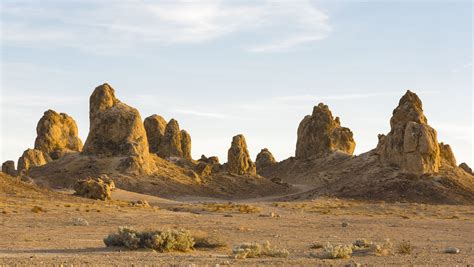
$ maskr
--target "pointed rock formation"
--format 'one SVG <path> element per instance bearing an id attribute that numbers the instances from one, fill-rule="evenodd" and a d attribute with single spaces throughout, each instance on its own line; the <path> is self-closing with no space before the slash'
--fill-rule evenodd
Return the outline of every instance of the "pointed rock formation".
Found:
<path id="1" fill-rule="evenodd" d="M 260 151 L 256 158 L 256 164 L 257 172 L 261 170 L 261 169 L 272 165 L 276 163 L 276 161 L 271 152 L 266 148 L 265 148 Z"/>
<path id="2" fill-rule="evenodd" d="M 158 115 L 154 114 L 154 115 L 147 117 L 144 122 L 144 126 L 147 134 L 147 138 L 149 143 L 149 151 L 152 153 L 157 153 L 159 149 L 161 143 L 164 137 L 165 131 L 167 124 L 166 120 L 162 117 Z"/>
<path id="3" fill-rule="evenodd" d="M 449 144 L 445 144 L 442 142 L 440 143 L 439 144 L 440 154 L 441 160 L 441 164 L 453 167 L 455 167 L 457 166 L 455 157 Z"/>
<path id="4" fill-rule="evenodd" d="M 78 129 L 76 123 L 73 118 L 64 113 L 58 113 L 52 110 L 47 110 L 39 121 L 36 128 L 37 134 L 35 142 L 35 149 L 40 150 L 49 155 L 54 159 L 62 155 L 61 151 L 81 151 L 83 146 L 82 142 L 78 136 Z"/>
<path id="5" fill-rule="evenodd" d="M 22 171 L 27 171 L 31 168 L 37 166 L 41 166 L 46 164 L 51 160 L 47 154 L 45 155 L 41 150 L 33 149 L 26 149 L 18 161 L 18 171 L 19 175 Z"/>
<path id="6" fill-rule="evenodd" d="M 121 102 L 116 98 L 114 89 L 109 85 L 105 83 L 95 89 L 90 98 L 90 131 L 83 149 L 83 153 L 87 155 L 116 156 L 126 156 L 127 158 L 121 163 L 121 167 L 126 170 L 130 170 L 142 172 L 147 172 L 147 163 L 149 152 L 148 142 L 145 129 L 138 110 Z"/>
<path id="7" fill-rule="evenodd" d="M 386 135 L 379 135 L 379 141 L 376 150 L 380 156 L 380 160 L 384 163 L 400 167 L 403 172 L 418 174 L 438 172 L 440 165 L 440 150 L 437 139 L 437 134 L 435 130 L 427 124 L 427 120 L 423 113 L 422 103 L 416 94 L 408 90 L 405 95 L 401 98 L 398 105 L 393 112 L 393 115 L 390 121 L 391 127 L 391 131 Z"/>
<path id="8" fill-rule="evenodd" d="M 333 118 L 332 114 L 327 105 L 321 103 L 314 107 L 312 115 L 307 115 L 300 123 L 297 134 L 296 158 L 300 159 L 319 158 L 327 155 L 335 151 L 343 152 L 352 155 L 355 149 L 355 144 L 352 133 L 349 128 L 341 127 L 339 117 Z"/>
<path id="9" fill-rule="evenodd" d="M 245 174 L 256 175 L 256 166 L 252 161 L 249 154 L 245 138 L 243 135 L 240 134 L 233 137 L 232 143 L 230 148 L 228 151 L 228 156 L 227 169 L 229 173 L 241 175 Z"/>
<path id="10" fill-rule="evenodd" d="M 7 160 L 9 161 L 5 161 L 2 165 L 2 172 L 9 175 L 13 177 L 17 176 L 17 172 L 15 168 L 15 164 L 13 160 Z"/>
<path id="11" fill-rule="evenodd" d="M 163 140 L 160 145 L 158 152 L 159 155 L 164 158 L 169 157 L 182 157 L 183 154 L 181 146 L 181 134 L 178 122 L 174 119 L 171 119 L 168 123 L 165 129 L 165 132 Z"/>
<path id="12" fill-rule="evenodd" d="M 158 148 L 158 155 L 164 158 L 173 157 L 177 157 L 186 159 L 191 160 L 191 137 L 188 132 L 184 130 L 180 130 L 179 124 L 175 119 L 171 119 L 166 126 L 162 140 Z"/>
<path id="13" fill-rule="evenodd" d="M 458 166 L 466 172 L 472 175 L 473 173 L 472 169 L 464 162 L 462 163 Z"/>
<path id="14" fill-rule="evenodd" d="M 185 130 L 181 130 L 180 134 L 181 136 L 181 147 L 183 155 L 182 157 L 186 159 L 191 159 L 191 137 L 189 133 Z"/>

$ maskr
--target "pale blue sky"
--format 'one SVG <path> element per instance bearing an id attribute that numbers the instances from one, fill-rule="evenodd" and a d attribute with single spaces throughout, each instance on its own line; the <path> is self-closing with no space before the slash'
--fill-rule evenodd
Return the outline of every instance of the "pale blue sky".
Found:
<path id="1" fill-rule="evenodd" d="M 232 135 L 245 134 L 253 159 L 262 147 L 268 147 L 279 161 L 294 155 L 298 123 L 320 102 L 326 103 L 343 124 L 354 132 L 357 154 L 370 150 L 377 145 L 377 134 L 388 132 L 391 113 L 406 90 L 411 89 L 421 97 L 429 123 L 438 131 L 438 140 L 451 144 L 459 163 L 464 161 L 473 166 L 472 116 L 472 2 L 436 1 L 372 1 L 366 2 L 344 1 L 218 1 L 178 3 L 174 1 L 13 1 L 1 0 L 1 39 L 1 161 L 18 158 L 25 149 L 33 146 L 37 122 L 47 108 L 67 113 L 77 121 L 81 139 L 85 141 L 88 131 L 88 97 L 97 85 L 107 82 L 113 86 L 119 99 L 139 109 L 143 118 L 155 113 L 163 115 L 167 119 L 174 118 L 192 134 L 192 157 L 218 155 L 224 163 Z"/>

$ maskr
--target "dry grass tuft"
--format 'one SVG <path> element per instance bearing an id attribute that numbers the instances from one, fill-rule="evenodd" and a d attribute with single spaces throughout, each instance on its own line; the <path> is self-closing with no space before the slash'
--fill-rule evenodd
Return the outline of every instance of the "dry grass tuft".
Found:
<path id="1" fill-rule="evenodd" d="M 46 212 L 42 207 L 38 206 L 35 206 L 30 210 L 35 213 Z"/>
<path id="2" fill-rule="evenodd" d="M 268 257 L 272 257 L 287 258 L 289 255 L 289 251 L 284 248 L 278 248 L 271 245 L 269 241 L 262 244 L 256 243 L 245 243 L 237 245 L 233 249 L 233 254 L 235 259 L 258 258 L 267 256 Z"/>
<path id="3" fill-rule="evenodd" d="M 321 256 L 322 258 L 331 259 L 349 259 L 351 256 L 353 251 L 352 249 L 352 245 L 333 245 L 329 243 L 327 243 L 323 248 L 323 252 Z"/>
<path id="4" fill-rule="evenodd" d="M 397 252 L 401 254 L 411 254 L 413 250 L 413 247 L 409 241 L 405 241 L 404 239 L 397 247 Z"/>
<path id="5" fill-rule="evenodd" d="M 207 233 L 203 232 L 194 232 L 192 235 L 193 238 L 195 243 L 193 248 L 200 249 L 213 249 L 218 248 L 227 247 L 227 245 L 224 241 L 219 238 L 215 236 L 209 236 Z"/>

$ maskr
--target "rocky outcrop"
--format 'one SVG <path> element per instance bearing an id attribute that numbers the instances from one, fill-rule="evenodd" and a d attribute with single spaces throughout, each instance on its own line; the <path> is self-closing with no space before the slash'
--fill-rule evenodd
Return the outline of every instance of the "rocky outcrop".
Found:
<path id="1" fill-rule="evenodd" d="M 41 166 L 47 164 L 51 159 L 48 155 L 43 153 L 41 150 L 33 149 L 26 149 L 18 161 L 18 171 L 19 175 L 22 171 L 27 171 L 31 168 L 37 166 Z"/>
<path id="2" fill-rule="evenodd" d="M 188 132 L 184 130 L 180 130 L 179 124 L 175 119 L 171 119 L 166 126 L 163 138 L 158 149 L 158 155 L 164 158 L 175 157 L 184 158 L 190 160 L 192 159 L 191 154 L 191 138 Z"/>
<path id="3" fill-rule="evenodd" d="M 440 154 L 441 160 L 441 164 L 447 166 L 455 167 L 457 166 L 455 157 L 453 152 L 449 144 L 445 144 L 442 142 L 440 143 L 439 144 Z"/>
<path id="4" fill-rule="evenodd" d="M 47 110 L 39 121 L 36 128 L 37 134 L 35 142 L 35 149 L 40 150 L 52 157 L 53 159 L 57 159 L 58 156 L 63 155 L 60 151 L 81 151 L 83 146 L 82 142 L 78 136 L 78 129 L 76 123 L 73 118 L 64 113 L 58 113 L 52 110 Z"/>
<path id="5" fill-rule="evenodd" d="M 149 147 L 146 132 L 138 110 L 121 102 L 116 98 L 114 89 L 109 84 L 104 84 L 96 88 L 90 98 L 90 131 L 83 149 L 83 154 L 89 155 L 112 156 L 126 157 L 121 164 L 121 169 L 140 172 L 148 172 Z"/>
<path id="6" fill-rule="evenodd" d="M 191 137 L 189 133 L 185 130 L 181 130 L 180 134 L 181 136 L 181 143 L 182 157 L 186 159 L 191 159 Z"/>
<path id="7" fill-rule="evenodd" d="M 6 161 L 2 164 L 2 172 L 9 175 L 14 177 L 17 176 L 17 172 L 15 168 L 15 164 L 14 161 L 10 160 Z"/>
<path id="8" fill-rule="evenodd" d="M 174 119 L 171 119 L 168 123 L 166 127 L 164 136 L 163 140 L 160 145 L 158 152 L 159 155 L 164 158 L 169 157 L 182 157 L 183 154 L 181 146 L 181 134 L 178 122 Z"/>
<path id="9" fill-rule="evenodd" d="M 214 156 L 209 157 L 209 158 L 204 155 L 202 155 L 200 159 L 199 158 L 198 163 L 195 168 L 195 172 L 202 177 L 210 176 L 211 174 L 219 172 L 221 169 L 221 165 L 220 165 L 218 157 Z"/>
<path id="10" fill-rule="evenodd" d="M 472 175 L 473 173 L 472 169 L 464 162 L 460 164 L 459 167 L 460 168 L 464 170 L 466 172 Z"/>
<path id="11" fill-rule="evenodd" d="M 297 133 L 296 158 L 301 159 L 318 158 L 323 157 L 335 151 L 343 152 L 352 155 L 355 148 L 355 144 L 352 133 L 349 128 L 341 127 L 339 117 L 333 118 L 332 114 L 327 105 L 321 103 L 316 106 L 313 109 L 312 115 L 308 115 L 300 122 Z"/>
<path id="12" fill-rule="evenodd" d="M 390 121 L 391 129 L 387 135 L 379 135 L 379 142 L 376 149 L 377 154 L 379 154 L 381 162 L 391 165 L 398 166 L 403 172 L 416 174 L 433 173 L 437 173 L 441 164 L 440 155 L 440 149 L 438 143 L 436 131 L 427 124 L 427 120 L 423 113 L 422 103 L 416 94 L 408 90 L 405 95 L 401 98 L 398 105 L 393 112 L 393 115 Z"/>
<path id="13" fill-rule="evenodd" d="M 111 188 L 109 184 L 105 182 L 100 178 L 88 178 L 77 181 L 74 186 L 75 194 L 82 197 L 100 200 L 104 200 L 111 199 Z"/>
<path id="14" fill-rule="evenodd" d="M 155 114 L 146 118 L 144 122 L 144 126 L 146 131 L 147 137 L 149 144 L 149 151 L 152 153 L 158 153 L 160 145 L 163 140 L 165 133 L 165 131 L 167 124 L 166 120 L 162 117 L 158 115 Z"/>
<path id="15" fill-rule="evenodd" d="M 260 151 L 256 158 L 256 164 L 257 172 L 261 170 L 261 169 L 272 165 L 276 163 L 276 161 L 271 152 L 266 148 L 265 148 Z"/>
<path id="16" fill-rule="evenodd" d="M 228 155 L 227 170 L 229 173 L 241 175 L 245 174 L 256 175 L 256 166 L 252 161 L 249 154 L 245 138 L 243 135 L 240 134 L 233 137 L 232 143 L 230 148 L 228 151 Z"/>

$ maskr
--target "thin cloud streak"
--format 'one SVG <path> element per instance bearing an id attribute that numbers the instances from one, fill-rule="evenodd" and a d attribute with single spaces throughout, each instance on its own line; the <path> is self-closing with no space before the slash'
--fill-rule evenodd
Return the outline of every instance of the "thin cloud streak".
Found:
<path id="1" fill-rule="evenodd" d="M 180 114 L 190 115 L 202 117 L 209 117 L 213 118 L 224 119 L 229 117 L 229 115 L 225 114 L 208 112 L 204 112 L 195 110 L 183 109 L 175 109 L 174 112 Z"/>

